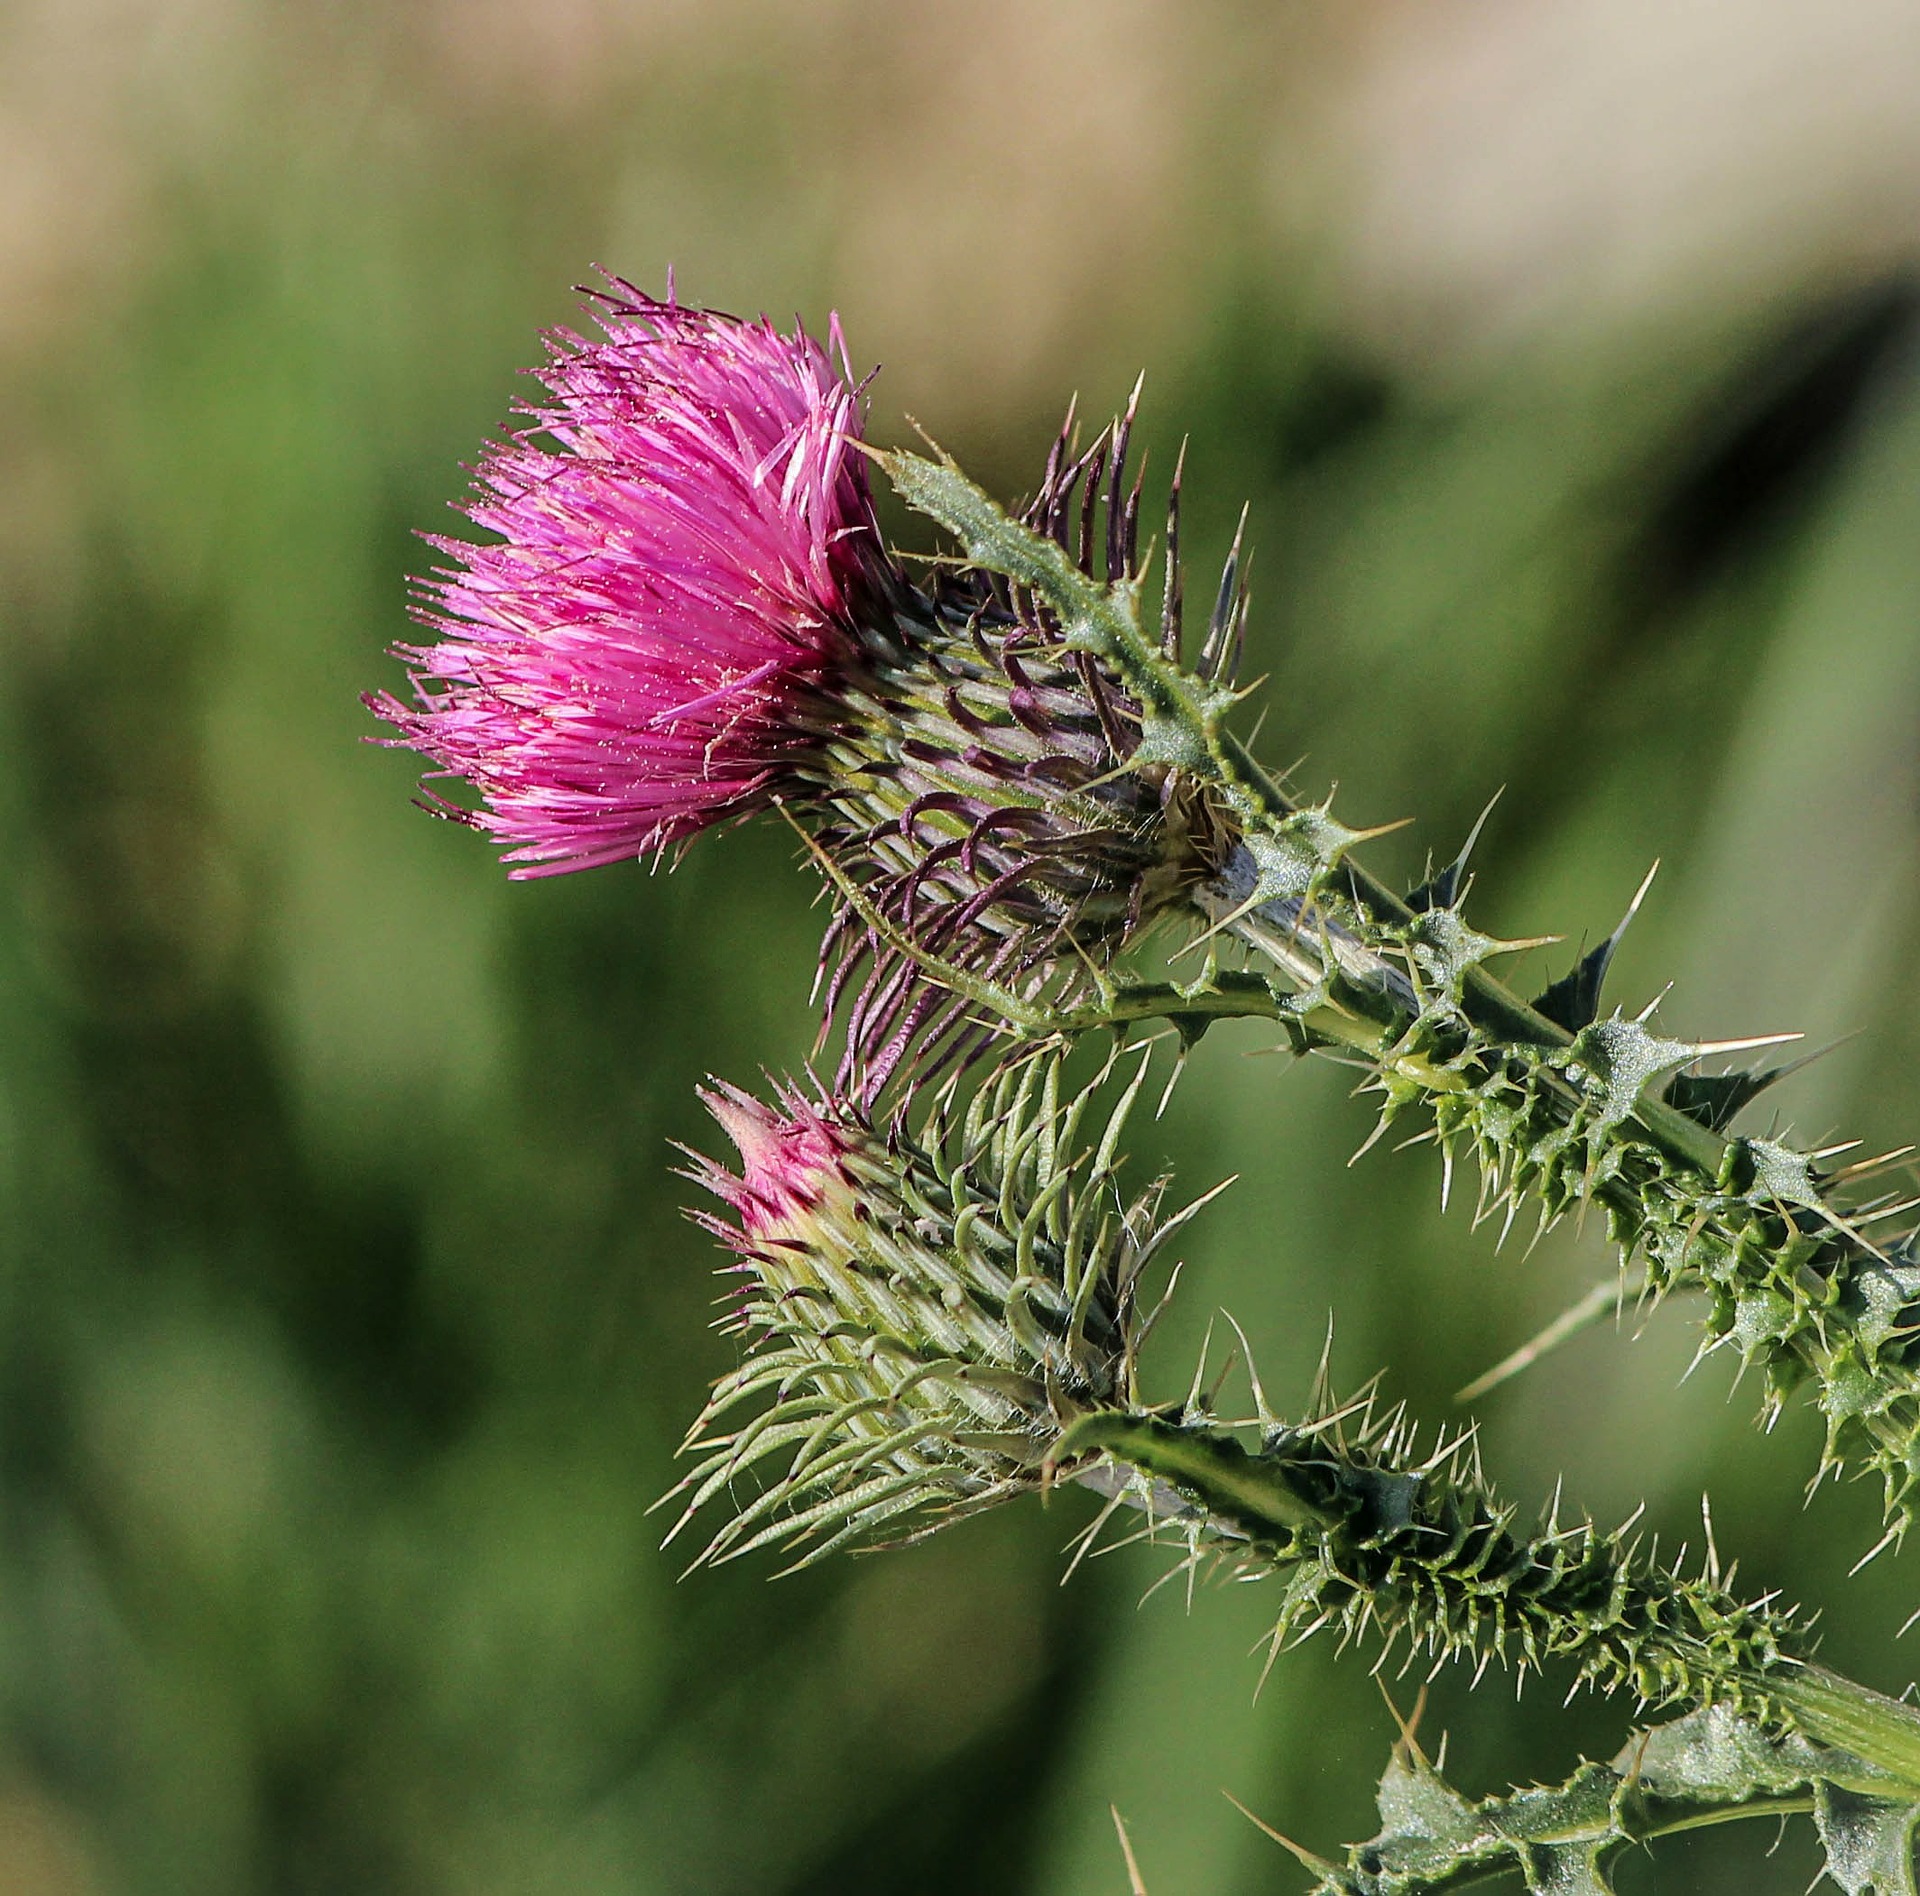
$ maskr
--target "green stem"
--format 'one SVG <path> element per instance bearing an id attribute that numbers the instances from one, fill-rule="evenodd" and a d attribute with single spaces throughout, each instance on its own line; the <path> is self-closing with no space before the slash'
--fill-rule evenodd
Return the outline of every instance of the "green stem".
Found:
<path id="1" fill-rule="evenodd" d="M 1102 1409 L 1079 1417 L 1064 1433 L 1053 1454 L 1062 1463 L 1093 1453 L 1105 1454 L 1192 1496 L 1216 1523 L 1225 1520 L 1251 1538 L 1290 1537 L 1301 1530 L 1326 1532 L 1338 1525 L 1340 1515 L 1304 1493 L 1276 1465 L 1259 1461 L 1227 1433 L 1178 1427 L 1153 1415 Z"/>
<path id="2" fill-rule="evenodd" d="M 1810 1664 L 1771 1676 L 1767 1688 L 1792 1714 L 1803 1730 L 1823 1743 L 1842 1749 L 1898 1778 L 1916 1797 L 1920 1797 L 1920 1711 L 1820 1666 Z"/>

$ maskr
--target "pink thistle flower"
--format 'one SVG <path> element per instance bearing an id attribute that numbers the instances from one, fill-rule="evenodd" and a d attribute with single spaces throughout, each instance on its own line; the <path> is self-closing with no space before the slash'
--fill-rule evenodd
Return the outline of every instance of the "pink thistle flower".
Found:
<path id="1" fill-rule="evenodd" d="M 394 649 L 412 668 L 415 704 L 373 693 L 364 700 L 409 745 L 480 794 L 476 810 L 433 796 L 434 807 L 500 841 L 517 878 L 645 856 L 772 799 L 830 726 L 834 677 L 858 658 L 857 619 L 887 583 L 860 442 L 862 413 L 836 320 L 828 328 L 833 355 L 804 334 L 665 301 L 609 276 L 598 316 L 604 340 L 553 331 L 539 376 L 554 402 L 521 408 L 530 423 L 485 449 L 465 511 L 496 543 L 428 538 L 455 562 L 421 583 L 417 617 L 440 641 Z"/>

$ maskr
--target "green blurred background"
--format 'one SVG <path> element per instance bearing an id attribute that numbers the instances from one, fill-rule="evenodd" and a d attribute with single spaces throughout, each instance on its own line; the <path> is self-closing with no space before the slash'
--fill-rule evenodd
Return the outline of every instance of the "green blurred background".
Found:
<path id="1" fill-rule="evenodd" d="M 0 1153 L 0 1896 L 1004 1891 L 1069 1896 L 1125 1889 L 1108 1803 L 1126 1813 L 1153 1896 L 1294 1889 L 1300 1874 L 1219 1792 L 1322 1850 L 1363 1834 L 1393 1727 L 1361 1657 L 1299 1652 L 1254 1696 L 1260 1588 L 1140 1597 L 1165 1560 L 1133 1549 L 1056 1584 L 1083 1501 L 1012 1507 L 927 1545 L 774 1583 L 754 1561 L 682 1583 L 644 1507 L 673 1479 L 672 1449 L 733 1345 L 709 1331 L 712 1247 L 680 1218 L 670 1139 L 712 1144 L 691 1087 L 804 1059 L 817 917 L 788 841 L 766 826 L 705 840 L 673 877 L 611 871 L 510 887 L 482 845 L 411 810 L 409 759 L 367 747 L 358 691 L 395 680 L 406 574 L 592 263 L 732 309 L 842 316 L 884 438 L 915 417 L 1010 498 L 1028 486 L 1068 393 L 1104 413 L 1144 365 L 1156 465 L 1185 432 L 1197 572 L 1250 498 L 1265 749 L 1361 819 L 1420 818 L 1379 860 L 1410 872 L 1506 784 L 1481 856 L 1481 920 L 1507 933 L 1600 934 L 1656 855 L 1666 870 L 1621 959 L 1618 995 L 1695 1034 L 1859 1031 L 1782 1097 L 1797 1131 L 1896 1140 L 1920 1125 L 1915 902 L 1920 713 L 1920 418 L 1913 261 L 1920 250 L 1920 15 L 1901 0 L 1488 0 L 1481 6 L 678 0 L 7 0 L 0 25 Z M 1420 1151 L 1343 1164 L 1369 1122 L 1337 1067 L 1288 1068 L 1221 1033 L 1138 1149 L 1193 1189 L 1243 1175 L 1192 1236 L 1182 1318 L 1157 1359 L 1171 1392 L 1216 1305 L 1244 1323 L 1278 1399 L 1301 1394 L 1332 1312 L 1337 1370 L 1450 1419 L 1450 1395 L 1607 1268 L 1597 1232 L 1493 1255 Z M 1876 1528 L 1870 1493 L 1801 1494 L 1817 1433 L 1800 1411 L 1765 1438 L 1718 1360 L 1679 1387 L 1696 1331 L 1678 1306 L 1631 1334 L 1596 1333 L 1480 1406 L 1491 1468 L 1529 1504 L 1551 1490 L 1696 1542 L 1701 1488 L 1744 1575 L 1824 1604 L 1828 1658 L 1894 1690 L 1913 1662 L 1892 1636 L 1920 1598 L 1914 1555 L 1845 1577 Z M 1475 1791 L 1613 1750 L 1626 1708 L 1444 1681 L 1427 1716 Z M 1766 1834 L 1634 1862 L 1623 1887 L 1801 1891 L 1815 1858 Z"/>

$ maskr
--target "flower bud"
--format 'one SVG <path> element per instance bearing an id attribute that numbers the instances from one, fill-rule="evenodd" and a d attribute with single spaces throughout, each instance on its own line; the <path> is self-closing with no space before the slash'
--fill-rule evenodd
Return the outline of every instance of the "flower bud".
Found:
<path id="1" fill-rule="evenodd" d="M 773 1483 L 720 1530 L 706 1558 L 730 1557 L 769 1542 L 812 1539 L 807 1559 L 906 1517 L 974 1509 L 1038 1483 L 1063 1429 L 1084 1412 L 1127 1399 L 1132 1370 L 1134 1292 L 1138 1274 L 1166 1232 L 1155 1220 L 1156 1191 L 1125 1205 L 1112 1187 L 1112 1147 L 1130 1092 L 1097 1152 L 1073 1154 L 1072 1141 L 1086 1098 L 1060 1104 L 1057 1064 L 1029 1060 L 989 1085 L 958 1125 L 941 1102 L 924 1137 L 882 1136 L 852 1107 L 783 1088 L 771 1106 L 724 1084 L 702 1095 L 741 1155 L 737 1175 L 698 1157 L 692 1174 L 724 1201 L 731 1216 L 699 1216 L 734 1251 L 742 1291 L 727 1323 L 750 1344 L 745 1362 L 719 1384 L 695 1431 L 699 1463 L 684 1484 L 688 1515 L 752 1468 L 772 1467 Z M 766 1403 L 744 1424 L 719 1426 L 738 1406 Z"/>

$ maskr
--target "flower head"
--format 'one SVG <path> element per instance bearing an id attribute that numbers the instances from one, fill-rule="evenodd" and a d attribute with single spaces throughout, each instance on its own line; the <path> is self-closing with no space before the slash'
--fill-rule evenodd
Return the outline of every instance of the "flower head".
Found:
<path id="1" fill-rule="evenodd" d="M 439 641 L 395 650 L 412 668 L 415 704 L 372 693 L 365 702 L 443 775 L 464 778 L 479 794 L 480 808 L 436 803 L 501 842 L 520 877 L 639 857 L 767 800 L 819 739 L 836 672 L 856 657 L 855 621 L 884 574 L 860 442 L 861 412 L 836 323 L 828 331 L 839 362 L 806 334 L 655 300 L 611 277 L 599 308 L 600 340 L 555 331 L 539 377 L 554 400 L 522 409 L 529 423 L 485 450 L 464 512 L 496 542 L 430 541 L 454 562 L 421 584 L 418 616 Z"/>
<path id="2" fill-rule="evenodd" d="M 730 1323 L 748 1345 L 742 1366 L 720 1382 L 689 1446 L 699 1462 L 682 1487 L 690 1514 L 752 1470 L 769 1480 L 758 1500 L 719 1530 L 707 1557 L 718 1558 L 769 1542 L 814 1538 L 807 1558 L 916 1514 L 941 1519 L 1040 1484 L 1063 1427 L 1085 1407 L 1113 1401 L 1131 1386 L 1136 1279 L 1178 1220 L 1157 1218 L 1158 1188 L 1128 1202 L 1120 1193 L 1113 1154 L 1137 1081 L 1114 1110 L 1095 1153 L 1077 1146 L 1077 1130 L 1097 1087 L 1063 1099 L 1058 1063 L 1044 1056 L 1007 1067 L 957 1116 L 953 1089 L 944 1089 L 917 1135 L 900 1122 L 883 1134 L 853 1102 L 782 1088 L 770 1104 L 727 1086 L 702 1096 L 741 1154 L 739 1175 L 697 1156 L 691 1175 L 724 1201 L 727 1214 L 695 1216 L 731 1249 L 740 1292 Z"/>

